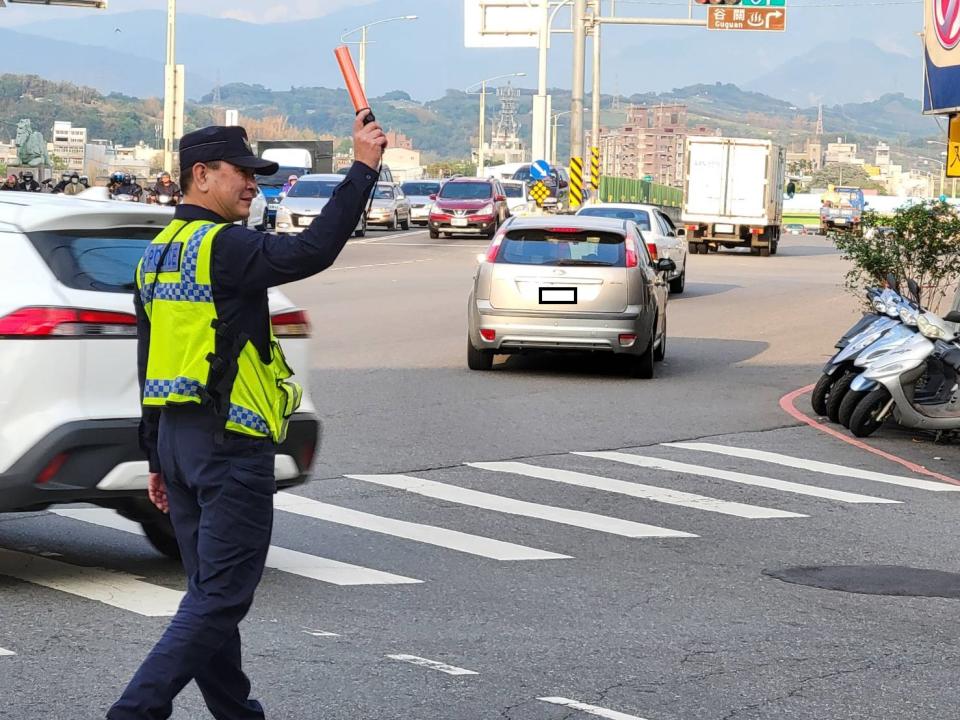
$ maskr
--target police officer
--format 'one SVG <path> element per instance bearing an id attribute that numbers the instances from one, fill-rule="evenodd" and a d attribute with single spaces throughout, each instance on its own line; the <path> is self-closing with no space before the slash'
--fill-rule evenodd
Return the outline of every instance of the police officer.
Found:
<path id="1" fill-rule="evenodd" d="M 250 684 L 241 667 L 241 644 L 238 626 L 250 607 L 264 567 L 272 531 L 275 452 L 301 396 L 271 331 L 267 288 L 312 276 L 333 264 L 357 225 L 377 178 L 376 169 L 387 140 L 378 123 L 362 124 L 364 112 L 352 127 L 356 161 L 318 218 L 299 236 L 266 235 L 232 223 L 246 218 L 258 189 L 253 174 L 276 174 L 279 165 L 254 156 L 242 127 L 209 127 L 185 135 L 180 142 L 181 183 L 184 197 L 171 222 L 148 247 L 137 270 L 138 364 L 144 409 L 141 424 L 141 441 L 150 463 L 149 496 L 157 507 L 170 513 L 188 580 L 188 590 L 174 619 L 106 717 L 110 720 L 159 720 L 171 717 L 173 699 L 191 679 L 196 681 L 213 716 L 219 720 L 263 720 L 262 705 L 250 697 Z"/>

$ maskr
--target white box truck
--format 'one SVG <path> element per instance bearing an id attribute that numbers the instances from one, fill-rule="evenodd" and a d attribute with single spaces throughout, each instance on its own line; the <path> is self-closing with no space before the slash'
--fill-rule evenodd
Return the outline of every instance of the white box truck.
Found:
<path id="1" fill-rule="evenodd" d="M 684 162 L 685 182 L 681 218 L 690 252 L 694 254 L 716 251 L 720 248 L 749 247 L 752 254 L 766 256 L 777 252 L 781 229 L 785 172 L 785 150 L 768 140 L 698 136 L 686 138 Z"/>

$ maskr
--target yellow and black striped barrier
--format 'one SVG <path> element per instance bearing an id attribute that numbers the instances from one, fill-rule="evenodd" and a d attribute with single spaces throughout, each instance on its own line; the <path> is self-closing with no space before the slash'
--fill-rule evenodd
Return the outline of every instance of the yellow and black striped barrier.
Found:
<path id="1" fill-rule="evenodd" d="M 594 199 L 595 197 L 596 199 L 599 188 L 601 172 L 600 163 L 600 148 L 596 146 L 591 147 L 590 185 Z"/>
<path id="2" fill-rule="evenodd" d="M 579 208 L 583 203 L 583 157 L 571 157 L 569 166 L 570 182 L 569 194 L 570 198 L 570 208 L 573 209 Z"/>

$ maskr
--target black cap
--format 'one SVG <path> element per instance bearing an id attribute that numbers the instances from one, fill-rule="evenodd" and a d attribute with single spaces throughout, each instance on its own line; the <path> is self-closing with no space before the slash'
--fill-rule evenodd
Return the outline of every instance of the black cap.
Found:
<path id="1" fill-rule="evenodd" d="M 279 164 L 256 156 L 250 147 L 245 129 L 238 126 L 209 126 L 184 135 L 179 142 L 180 163 L 181 169 L 185 170 L 200 162 L 222 160 L 242 168 L 252 169 L 262 175 L 270 175 L 279 171 Z"/>

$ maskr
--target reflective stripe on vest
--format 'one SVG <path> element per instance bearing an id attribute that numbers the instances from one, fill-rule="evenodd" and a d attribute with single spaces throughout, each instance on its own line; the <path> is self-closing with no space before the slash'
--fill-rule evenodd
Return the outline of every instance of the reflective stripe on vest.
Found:
<path id="1" fill-rule="evenodd" d="M 142 401 L 145 406 L 158 407 L 174 404 L 202 404 L 210 400 L 206 387 L 210 376 L 209 356 L 216 351 L 216 331 L 213 325 L 218 319 L 211 284 L 211 263 L 213 242 L 225 225 L 202 221 L 173 220 L 148 246 L 138 266 L 136 280 L 143 307 L 151 323 L 151 341 Z M 252 436 L 269 437 L 279 443 L 285 439 L 290 415 L 300 406 L 302 388 L 288 379 L 293 375 L 270 329 L 271 361 L 265 364 L 253 344 L 247 339 L 237 358 L 237 374 L 231 390 L 225 425 L 227 430 Z"/>

